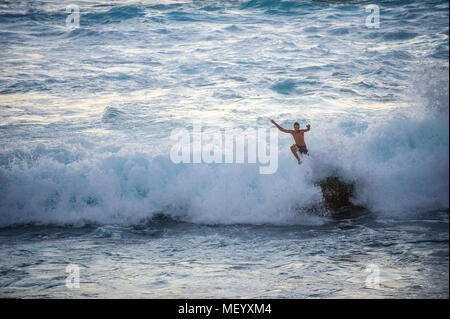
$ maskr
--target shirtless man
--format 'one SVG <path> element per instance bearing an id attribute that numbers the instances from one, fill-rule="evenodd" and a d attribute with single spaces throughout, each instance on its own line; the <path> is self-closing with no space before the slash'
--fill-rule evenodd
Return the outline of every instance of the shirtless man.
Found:
<path id="1" fill-rule="evenodd" d="M 271 120 L 271 124 L 272 123 L 281 131 L 285 133 L 290 133 L 294 137 L 295 143 L 290 148 L 292 152 L 298 161 L 298 164 L 302 164 L 299 156 L 297 153 L 308 155 L 308 151 L 304 140 L 304 133 L 309 131 L 310 129 L 310 124 L 306 125 L 306 129 L 300 129 L 300 126 L 298 122 L 294 122 L 294 130 L 289 130 L 285 129 L 280 126 L 273 120 Z"/>

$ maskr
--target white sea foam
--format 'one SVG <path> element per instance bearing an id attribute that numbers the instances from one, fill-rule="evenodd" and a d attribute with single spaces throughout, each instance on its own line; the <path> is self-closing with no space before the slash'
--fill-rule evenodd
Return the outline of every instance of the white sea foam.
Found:
<path id="1" fill-rule="evenodd" d="M 448 141 L 448 119 L 431 112 L 419 118 L 413 108 L 393 113 L 391 119 L 376 125 L 371 124 L 363 131 L 349 135 L 342 128 L 343 121 L 316 124 L 308 141 L 311 157 L 304 160 L 304 164 L 299 167 L 290 153 L 287 140 L 280 146 L 279 170 L 274 175 L 260 175 L 257 164 L 173 164 L 167 154 L 130 153 L 129 150 L 99 153 L 97 149 L 50 149 L 40 145 L 21 157 L 0 168 L 1 191 L 0 208 L 0 225 L 5 226 L 18 223 L 32 223 L 81 224 L 86 222 L 127 224 L 137 223 L 158 213 L 163 213 L 191 222 L 219 224 L 242 223 L 261 224 L 320 223 L 324 221 L 303 213 L 310 207 L 321 202 L 321 190 L 314 184 L 322 177 L 336 175 L 355 184 L 354 203 L 369 208 L 372 212 L 398 214 L 419 210 L 448 209 L 449 174 Z"/>

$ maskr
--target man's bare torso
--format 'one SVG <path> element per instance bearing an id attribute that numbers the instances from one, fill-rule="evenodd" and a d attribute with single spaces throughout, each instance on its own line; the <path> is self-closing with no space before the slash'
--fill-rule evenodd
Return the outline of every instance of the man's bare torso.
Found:
<path id="1" fill-rule="evenodd" d="M 306 146 L 304 139 L 304 132 L 299 130 L 300 131 L 295 131 L 294 129 L 291 134 L 293 135 L 296 145 L 301 146 Z"/>

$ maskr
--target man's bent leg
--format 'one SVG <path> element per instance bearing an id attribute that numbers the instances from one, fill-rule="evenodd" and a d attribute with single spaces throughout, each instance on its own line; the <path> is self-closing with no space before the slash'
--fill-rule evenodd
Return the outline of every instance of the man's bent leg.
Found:
<path id="1" fill-rule="evenodd" d="M 298 154 L 297 153 L 297 149 L 295 145 L 292 145 L 290 148 L 292 152 L 298 161 L 298 164 L 301 164 L 301 161 Z"/>

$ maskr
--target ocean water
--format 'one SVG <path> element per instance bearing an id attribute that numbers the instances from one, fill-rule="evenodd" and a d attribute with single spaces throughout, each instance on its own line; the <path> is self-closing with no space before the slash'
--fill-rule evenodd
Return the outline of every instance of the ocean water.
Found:
<path id="1" fill-rule="evenodd" d="M 0 1 L 0 297 L 37 298 L 107 297 L 168 298 L 448 298 L 449 284 L 448 238 L 449 192 L 449 1 L 278 1 L 274 0 L 148 1 Z M 171 134 L 183 129 L 191 130 L 195 119 L 208 131 L 271 128 L 270 118 L 289 129 L 296 120 L 303 127 L 310 122 L 312 130 L 304 135 L 311 155 L 298 167 L 289 149 L 293 139 L 279 133 L 278 170 L 271 175 L 260 175 L 258 164 L 176 163 L 170 160 Z M 353 202 L 357 207 L 338 217 L 327 211 L 317 215 L 310 210 L 324 201 L 316 180 L 333 175 L 354 184 Z M 78 266 L 80 288 L 67 287 L 67 265 Z M 67 5 L 74 5 L 79 11 L 79 27 L 69 27 Z M 379 27 L 371 25 L 369 4 L 379 8 Z"/>

